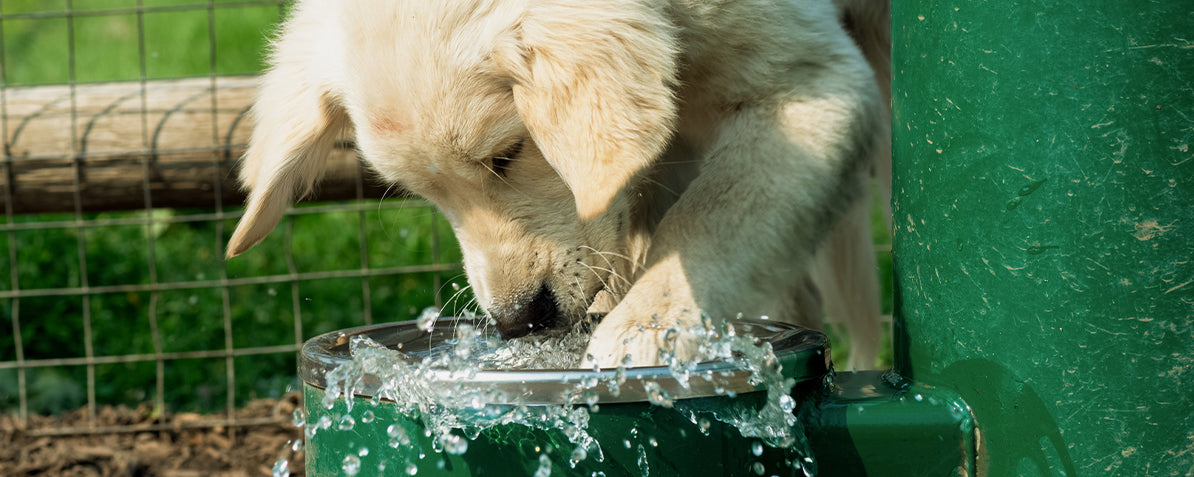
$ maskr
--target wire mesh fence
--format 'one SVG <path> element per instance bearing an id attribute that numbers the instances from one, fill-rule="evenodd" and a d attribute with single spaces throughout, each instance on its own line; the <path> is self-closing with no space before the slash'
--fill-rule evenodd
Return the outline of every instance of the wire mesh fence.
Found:
<path id="1" fill-rule="evenodd" d="M 258 423 L 233 412 L 248 399 L 281 395 L 294 380 L 294 356 L 305 338 L 344 327 L 414 317 L 424 306 L 443 305 L 443 282 L 459 275 L 459 255 L 446 224 L 424 202 L 402 197 L 380 200 L 388 191 L 362 169 L 347 141 L 336 150 L 335 167 L 318 192 L 319 203 L 294 207 L 275 233 L 255 250 L 225 263 L 223 250 L 244 201 L 231 173 L 252 127 L 246 117 L 267 34 L 286 9 L 283 1 L 73 0 L 0 0 L 0 132 L 5 140 L 1 190 L 5 220 L 0 225 L 0 264 L 0 310 L 12 333 L 0 333 L 0 408 L 26 422 L 29 416 L 86 407 L 86 424 L 35 430 L 47 434 L 144 430 L 146 426 L 102 426 L 95 419 L 99 406 L 152 402 L 157 413 L 181 410 L 220 412 L 226 417 L 193 425 L 241 425 Z"/>

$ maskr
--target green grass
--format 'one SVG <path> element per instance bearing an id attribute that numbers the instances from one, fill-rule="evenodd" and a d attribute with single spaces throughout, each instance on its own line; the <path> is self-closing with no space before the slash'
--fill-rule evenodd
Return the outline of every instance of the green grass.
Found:
<path id="1" fill-rule="evenodd" d="M 63 83 L 119 81 L 217 74 L 251 74 L 260 71 L 267 37 L 281 15 L 278 6 L 145 13 L 139 21 L 136 15 L 3 19 L 4 82 L 9 86 Z M 15 231 L 16 263 L 9 260 L 10 235 L 0 233 L 0 271 L 16 266 L 20 289 L 118 285 L 150 283 L 151 262 L 159 283 L 218 279 L 224 269 L 230 278 L 289 274 L 286 221 L 256 249 L 225 263 L 221 254 L 235 221 L 164 223 L 167 218 L 192 211 L 155 210 L 155 226 L 114 226 Z M 25 359 L 84 357 L 85 310 L 89 314 L 95 356 L 154 353 L 150 314 L 152 300 L 163 352 L 224 349 L 225 298 L 220 287 L 163 291 L 154 296 L 147 292 L 96 294 L 87 297 L 33 297 L 0 301 L 0 320 L 7 326 L 18 305 Z M 361 265 L 360 230 L 363 221 L 368 248 L 365 260 L 370 268 L 433 263 L 432 229 L 440 236 L 439 263 L 460 262 L 460 253 L 445 222 L 428 208 L 389 209 L 294 216 L 290 252 L 297 272 L 355 269 Z M 289 283 L 233 287 L 228 290 L 227 307 L 235 348 L 294 344 L 294 295 L 297 291 L 303 338 L 364 323 L 365 299 L 359 277 L 300 282 L 295 290 Z M 224 358 L 173 360 L 165 364 L 165 401 L 170 410 L 222 410 L 229 390 Z M 434 274 L 370 277 L 368 302 L 374 322 L 410 319 L 435 301 Z M 76 408 L 86 403 L 86 367 L 41 367 L 27 371 L 31 411 L 50 414 Z M 295 384 L 295 356 L 278 354 L 235 358 L 237 401 L 278 395 Z M 156 369 L 154 362 L 96 365 L 96 393 L 99 404 L 134 404 L 154 400 Z M 0 3 L 0 13 L 63 12 L 68 6 L 67 0 L 8 0 Z M 17 402 L 16 371 L 0 369 L 0 410 L 13 408 Z M 77 12 L 136 7 L 136 0 L 75 0 L 69 5 Z M 0 361 L 16 360 L 14 335 L 0 331 Z M 17 222 L 75 220 L 74 214 L 45 214 L 17 217 Z M 844 362 L 849 342 L 832 328 L 835 361 Z M 146 7 L 195 4 L 201 0 L 143 0 Z M 83 219 L 141 217 L 145 212 L 86 214 Z M 882 219 L 875 217 L 876 238 L 881 243 L 890 243 Z M 890 277 L 890 252 L 878 256 L 883 277 Z M 13 290 L 11 274 L 0 272 L 0 290 Z M 452 276 L 463 285 L 463 278 L 448 272 L 439 276 L 445 285 Z M 890 293 L 884 293 L 884 312 L 891 313 Z"/>
<path id="2" fill-rule="evenodd" d="M 142 78 L 141 54 L 142 40 L 139 31 L 144 31 L 144 77 L 152 79 L 215 74 L 250 74 L 260 71 L 267 37 L 281 15 L 278 6 L 261 6 L 212 9 L 209 29 L 209 11 L 204 9 L 144 13 L 139 21 L 136 14 L 38 18 L 4 19 L 5 81 L 11 85 L 65 83 L 72 79 L 71 61 L 74 60 L 73 80 L 79 82 L 119 81 Z M 7 0 L 2 5 L 4 14 L 65 11 L 66 0 Z M 136 0 L 77 0 L 72 3 L 74 11 L 83 13 L 136 7 Z M 144 7 L 203 4 L 201 0 L 144 0 Z"/>

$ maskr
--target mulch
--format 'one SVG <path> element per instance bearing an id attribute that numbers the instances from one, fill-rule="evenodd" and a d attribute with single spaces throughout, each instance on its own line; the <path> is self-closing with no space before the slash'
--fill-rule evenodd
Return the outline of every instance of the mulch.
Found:
<path id="1" fill-rule="evenodd" d="M 126 407 L 100 407 L 96 409 L 95 427 L 102 429 L 116 426 L 133 429 L 120 432 L 79 433 L 62 435 L 49 434 L 56 431 L 88 428 L 88 410 L 82 409 L 55 416 L 30 416 L 23 425 L 14 415 L 0 415 L 0 476 L 100 476 L 229 477 L 272 476 L 275 463 L 282 457 L 288 458 L 290 476 L 304 476 L 302 450 L 292 451 L 291 443 L 302 438 L 302 430 L 290 423 L 292 413 L 301 403 L 298 393 L 291 393 L 279 400 L 267 399 L 256 400 L 235 411 L 236 420 L 273 421 L 268 424 L 224 426 L 227 415 L 200 415 L 187 412 L 155 417 L 152 406 L 144 405 L 134 409 Z"/>

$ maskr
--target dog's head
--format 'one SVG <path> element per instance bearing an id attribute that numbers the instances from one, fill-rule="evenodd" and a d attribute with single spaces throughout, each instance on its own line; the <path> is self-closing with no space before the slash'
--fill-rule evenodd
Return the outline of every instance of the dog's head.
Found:
<path id="1" fill-rule="evenodd" d="M 666 146 L 674 124 L 675 53 L 672 29 L 657 8 L 636 1 L 538 2 L 533 8 L 518 0 L 439 2 L 379 0 L 354 2 L 300 2 L 278 40 L 253 113 L 256 126 L 240 175 L 250 194 L 247 210 L 229 243 L 228 256 L 235 256 L 260 241 L 277 223 L 286 207 L 318 179 L 333 141 L 344 127 L 352 126 L 360 154 L 383 178 L 433 202 L 451 223 L 464 252 L 466 271 L 478 301 L 506 337 L 518 336 L 539 327 L 570 322 L 583 316 L 595 294 L 602 288 L 626 244 L 630 208 L 636 181 Z"/>

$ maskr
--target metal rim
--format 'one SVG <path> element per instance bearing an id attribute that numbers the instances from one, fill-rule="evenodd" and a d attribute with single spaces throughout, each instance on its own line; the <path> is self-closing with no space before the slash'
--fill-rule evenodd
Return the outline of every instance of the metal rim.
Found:
<path id="1" fill-rule="evenodd" d="M 650 401 L 650 390 L 661 393 L 671 400 L 746 393 L 761 390 L 761 386 L 749 383 L 750 371 L 732 363 L 715 361 L 699 363 L 685 386 L 664 366 L 625 368 L 625 379 L 614 393 L 607 384 L 617 378 L 617 370 L 605 369 L 598 372 L 578 369 L 520 370 L 481 370 L 466 381 L 450 376 L 448 372 L 434 373 L 432 379 L 449 384 L 461 392 L 485 392 L 499 401 L 490 404 L 519 404 L 536 405 L 577 403 L 579 390 L 595 392 L 596 403 L 617 403 Z M 440 318 L 429 333 L 419 329 L 414 321 L 365 326 L 327 333 L 308 340 L 302 348 L 299 366 L 300 377 L 306 385 L 326 389 L 325 374 L 350 359 L 349 344 L 353 337 L 363 335 L 392 349 L 415 352 L 433 352 L 434 345 L 452 338 L 457 324 L 483 325 L 480 321 L 463 318 Z M 823 333 L 787 323 L 742 319 L 734 322 L 740 329 L 771 344 L 783 368 L 783 376 L 799 382 L 823 378 L 830 367 L 827 340 Z M 380 377 L 366 374 L 354 390 L 358 397 L 369 398 L 381 387 Z M 593 376 L 599 381 L 595 387 L 581 388 L 581 382 L 593 382 Z M 717 378 L 711 381 L 701 378 L 707 373 Z"/>

